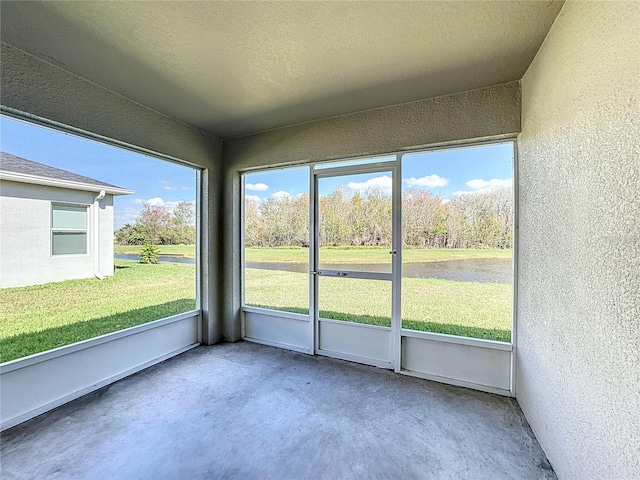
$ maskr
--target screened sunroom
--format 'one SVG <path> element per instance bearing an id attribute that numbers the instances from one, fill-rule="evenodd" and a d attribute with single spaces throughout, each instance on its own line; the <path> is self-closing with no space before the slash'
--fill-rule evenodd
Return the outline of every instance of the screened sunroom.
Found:
<path id="1" fill-rule="evenodd" d="M 640 7 L 634 2 L 1 2 L 1 151 L 136 191 L 113 200 L 114 236 L 114 266 L 114 275 L 41 282 L 2 290 L 0 390 L 3 474 L 8 478 L 630 478 L 640 477 L 640 334 L 639 125 Z M 25 248 L 38 240 L 47 252 L 60 225 L 52 223 L 59 204 L 83 213 L 81 227 L 73 226 L 83 247 L 64 254 L 88 264 L 96 246 L 94 228 L 102 211 L 100 191 L 80 198 L 64 190 L 38 221 L 16 222 L 8 266 L 38 270 Z M 1 177 L 0 218 L 18 218 L 22 183 Z"/>

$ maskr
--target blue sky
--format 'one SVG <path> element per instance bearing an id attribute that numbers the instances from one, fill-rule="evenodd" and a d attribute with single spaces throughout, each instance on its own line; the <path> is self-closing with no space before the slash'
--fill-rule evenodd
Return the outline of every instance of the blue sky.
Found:
<path id="1" fill-rule="evenodd" d="M 0 116 L 0 147 L 2 151 L 34 161 L 73 172 L 135 191 L 132 195 L 115 197 L 114 229 L 128 223 L 132 222 L 142 209 L 143 201 L 156 205 L 166 205 L 170 209 L 182 200 L 195 201 L 196 175 L 193 169 L 93 141 L 15 120 L 8 117 Z"/>
<path id="2" fill-rule="evenodd" d="M 135 191 L 133 195 L 115 197 L 115 229 L 133 221 L 141 210 L 143 202 L 159 205 L 167 205 L 170 209 L 182 200 L 194 201 L 196 187 L 195 170 L 93 141 L 0 116 L 0 147 L 3 151 L 31 160 L 67 170 Z M 474 147 L 405 154 L 403 158 L 403 187 L 421 186 L 446 199 L 461 192 L 485 191 L 512 183 L 513 148 L 511 142 Z M 281 169 L 247 174 L 245 182 L 246 196 L 261 201 L 269 197 L 293 196 L 309 191 L 309 167 Z M 391 177 L 387 174 L 377 173 L 354 176 L 323 179 L 319 194 L 325 194 L 343 184 L 354 190 L 364 190 L 375 185 L 390 193 Z"/>
<path id="3" fill-rule="evenodd" d="M 481 192 L 512 184 L 513 158 L 513 145 L 509 142 L 505 143 L 427 152 L 404 154 L 402 166 L 403 188 L 408 188 L 413 186 L 427 188 L 435 195 L 448 199 L 462 192 Z M 307 193 L 309 189 L 309 169 L 305 167 L 266 171 L 248 174 L 245 180 L 245 196 L 260 201 L 270 197 L 295 196 L 301 193 Z M 354 176 L 322 179 L 319 190 L 321 195 L 326 194 L 343 184 L 354 190 L 365 190 L 369 187 L 378 187 L 390 193 L 391 181 L 391 174 L 375 173 Z"/>

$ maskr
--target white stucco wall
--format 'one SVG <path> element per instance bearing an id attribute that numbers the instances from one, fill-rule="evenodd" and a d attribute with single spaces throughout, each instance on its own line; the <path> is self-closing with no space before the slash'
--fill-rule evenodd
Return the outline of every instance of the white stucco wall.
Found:
<path id="1" fill-rule="evenodd" d="M 106 195 L 99 203 L 99 240 L 95 242 L 94 223 L 96 216 L 93 200 L 97 193 L 8 181 L 2 181 L 0 188 L 0 288 L 34 285 L 71 279 L 94 277 L 95 265 L 96 245 L 100 252 L 100 273 L 104 275 L 113 275 L 114 268 L 113 225 L 113 195 Z M 51 202 L 64 202 L 88 205 L 88 251 L 86 255 L 64 255 L 52 256 L 51 251 L 52 236 L 51 213 Z"/>
<path id="2" fill-rule="evenodd" d="M 519 138 L 520 190 L 520 246 L 517 343 L 517 398 L 529 422 L 560 479 L 640 479 L 640 2 L 567 2 L 522 81 L 522 133 Z"/>

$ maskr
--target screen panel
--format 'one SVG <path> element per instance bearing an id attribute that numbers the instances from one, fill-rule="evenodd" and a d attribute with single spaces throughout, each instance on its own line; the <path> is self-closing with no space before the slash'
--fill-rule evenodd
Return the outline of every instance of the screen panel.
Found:
<path id="1" fill-rule="evenodd" d="M 514 149 L 512 141 L 504 143 L 406 154 L 402 158 L 403 185 L 402 198 L 403 251 L 402 256 L 402 328 L 509 342 L 511 338 L 513 287 L 513 169 Z"/>

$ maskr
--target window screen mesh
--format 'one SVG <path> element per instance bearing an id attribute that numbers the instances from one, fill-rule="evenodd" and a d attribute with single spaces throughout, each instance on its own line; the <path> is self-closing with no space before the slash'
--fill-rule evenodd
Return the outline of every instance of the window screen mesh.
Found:
<path id="1" fill-rule="evenodd" d="M 79 205 L 52 204 L 52 255 L 78 254 L 87 254 L 87 207 Z"/>

